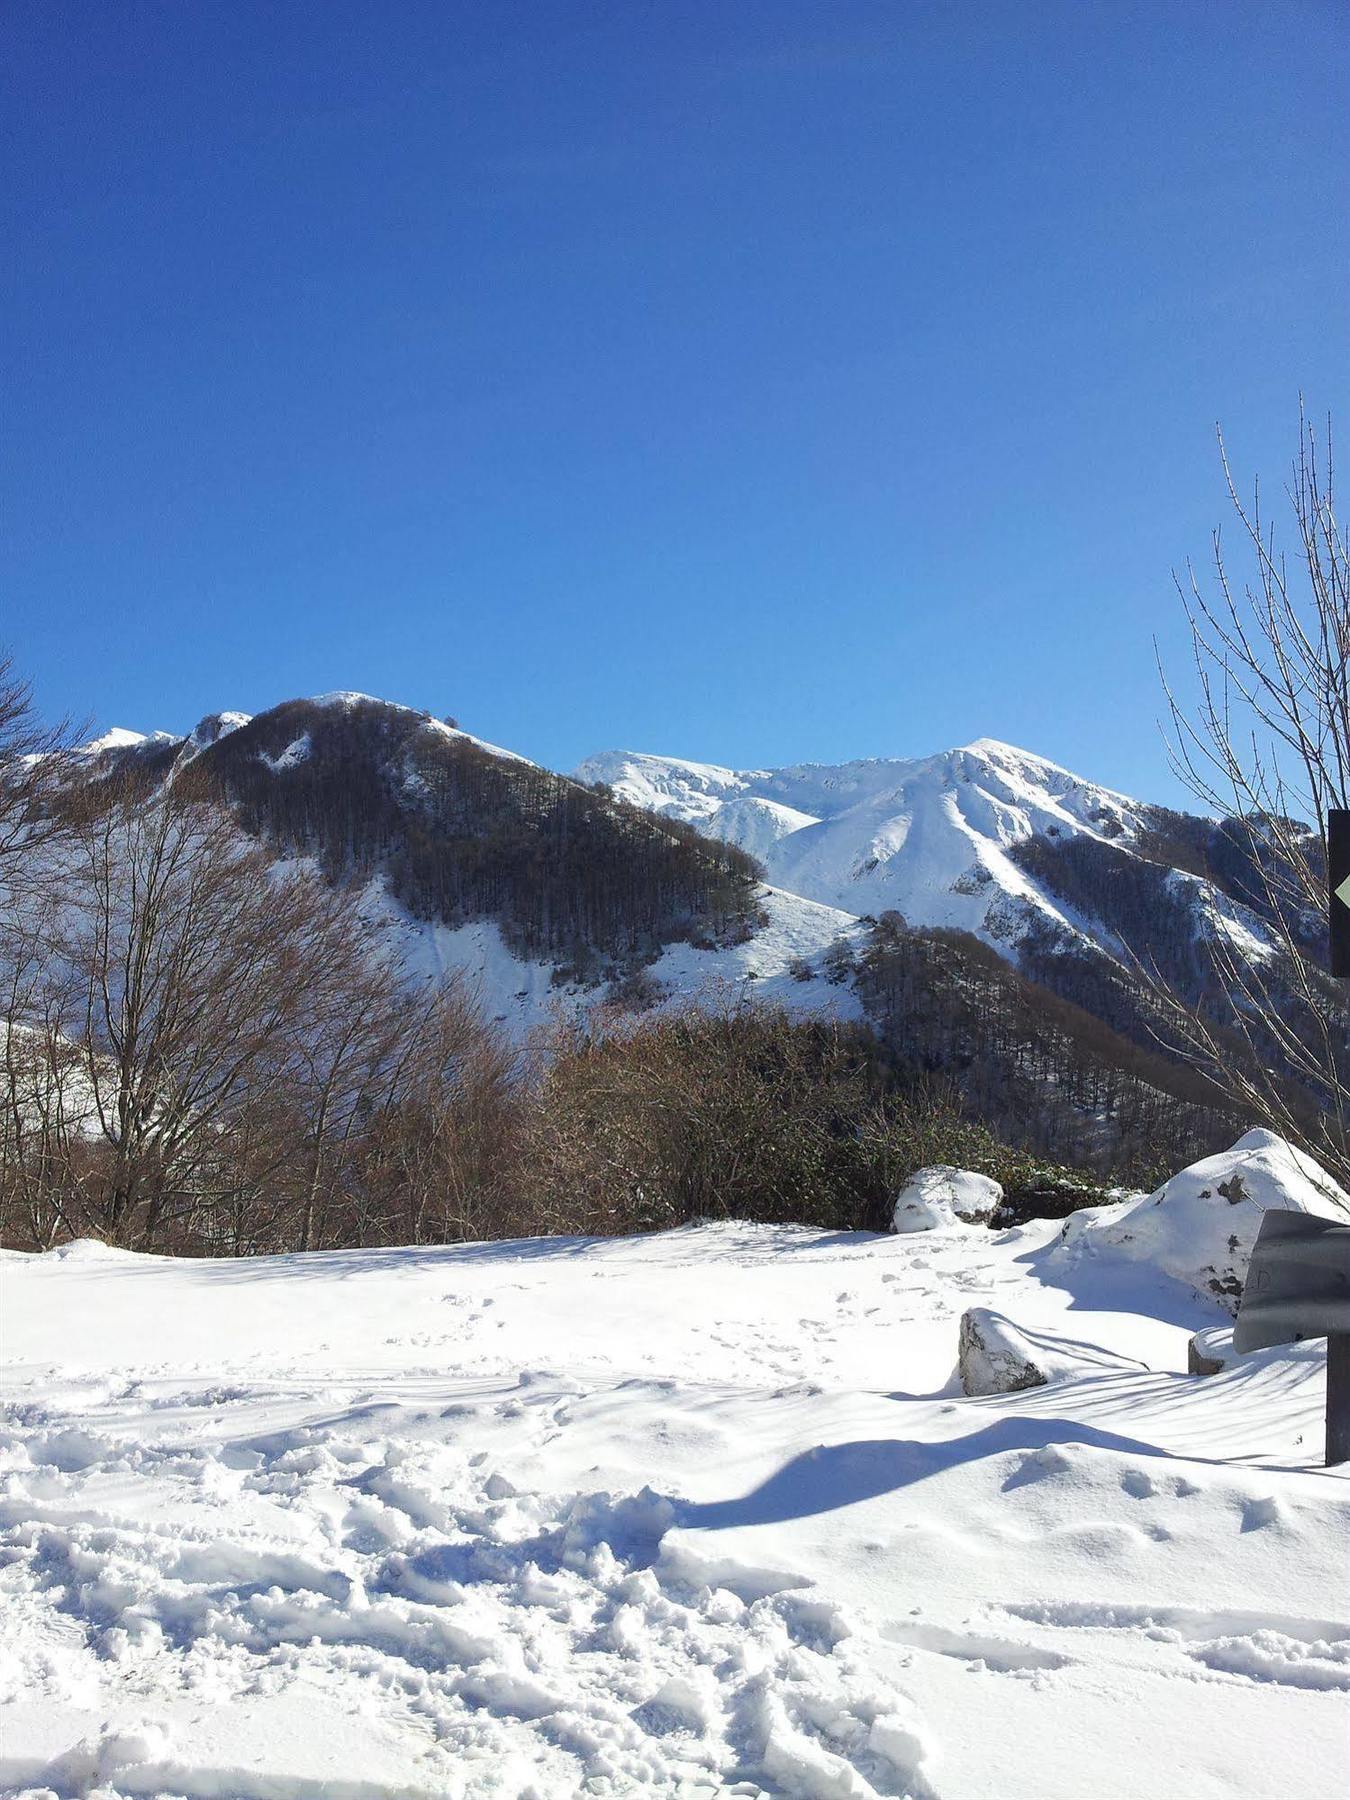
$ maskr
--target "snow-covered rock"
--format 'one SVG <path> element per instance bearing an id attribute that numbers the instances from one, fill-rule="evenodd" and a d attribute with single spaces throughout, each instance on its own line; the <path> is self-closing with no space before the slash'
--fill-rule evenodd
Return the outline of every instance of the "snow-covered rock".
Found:
<path id="1" fill-rule="evenodd" d="M 971 1308 L 962 1315 L 959 1328 L 958 1363 L 962 1391 L 970 1396 L 1011 1392 L 1047 1384 L 1049 1376 L 1040 1363 L 1028 1339 L 1009 1319 L 991 1309 Z"/>
<path id="2" fill-rule="evenodd" d="M 990 1308 L 974 1307 L 962 1314 L 958 1339 L 958 1370 L 963 1393 L 973 1396 L 1014 1392 L 1054 1382 L 1118 1372 L 1138 1372 L 1144 1365 L 1131 1358 L 1083 1341 L 1019 1326 L 1003 1314 Z"/>
<path id="3" fill-rule="evenodd" d="M 981 1174 L 945 1165 L 933 1165 L 918 1170 L 896 1198 L 892 1230 L 923 1229 L 922 1225 L 901 1225 L 900 1219 L 931 1217 L 934 1223 L 949 1222 L 954 1218 L 968 1224 L 987 1223 L 1004 1200 L 1004 1190 L 998 1182 Z"/>
<path id="4" fill-rule="evenodd" d="M 1151 1264 L 1162 1272 L 1216 1298 L 1235 1313 L 1263 1213 L 1270 1209 L 1294 1210 L 1350 1224 L 1350 1197 L 1309 1157 L 1272 1132 L 1258 1128 L 1245 1134 L 1231 1149 L 1197 1161 L 1149 1195 L 1074 1213 L 1065 1223 L 1055 1255 L 1066 1258 L 1104 1252 Z"/>
<path id="5" fill-rule="evenodd" d="M 890 1229 L 893 1234 L 905 1234 L 956 1227 L 959 1222 L 950 1204 L 939 1195 L 913 1190 L 912 1184 L 898 1195 L 894 1205 Z"/>
<path id="6" fill-rule="evenodd" d="M 1215 1326 L 1194 1333 L 1188 1342 L 1188 1372 L 1194 1375 L 1210 1375 L 1219 1373 L 1237 1359 L 1238 1354 L 1234 1348 L 1232 1328 Z"/>

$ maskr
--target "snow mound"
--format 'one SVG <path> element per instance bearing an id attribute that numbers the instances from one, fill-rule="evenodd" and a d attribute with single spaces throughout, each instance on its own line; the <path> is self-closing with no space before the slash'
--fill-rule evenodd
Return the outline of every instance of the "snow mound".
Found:
<path id="1" fill-rule="evenodd" d="M 898 1232 L 927 1229 L 956 1221 L 973 1224 L 987 1222 L 1002 1203 L 1004 1196 L 1002 1185 L 988 1177 L 946 1165 L 934 1165 L 919 1170 L 896 1197 L 891 1230 Z"/>
<path id="2" fill-rule="evenodd" d="M 1104 1251 L 1151 1264 L 1161 1272 L 1215 1297 L 1235 1313 L 1263 1213 L 1270 1209 L 1293 1210 L 1350 1224 L 1350 1199 L 1313 1159 L 1270 1131 L 1259 1129 L 1248 1132 L 1230 1149 L 1195 1162 L 1150 1194 L 1112 1205 L 1081 1210 L 1067 1219 L 1055 1254 L 1066 1259 Z"/>
<path id="3" fill-rule="evenodd" d="M 136 1253 L 113 1246 L 95 1238 L 83 1238 L 40 1253 L 45 1260 L 67 1263 L 90 1263 L 121 1262 L 139 1260 Z"/>

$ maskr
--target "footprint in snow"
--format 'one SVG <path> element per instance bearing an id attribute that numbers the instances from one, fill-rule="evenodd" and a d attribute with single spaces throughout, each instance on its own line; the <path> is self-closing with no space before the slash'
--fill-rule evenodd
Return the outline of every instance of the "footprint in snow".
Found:
<path id="1" fill-rule="evenodd" d="M 1155 1482 L 1146 1472 L 1140 1469 L 1131 1469 L 1122 1474 L 1120 1484 L 1125 1493 L 1137 1499 L 1143 1499 L 1155 1497 L 1158 1491 Z"/>

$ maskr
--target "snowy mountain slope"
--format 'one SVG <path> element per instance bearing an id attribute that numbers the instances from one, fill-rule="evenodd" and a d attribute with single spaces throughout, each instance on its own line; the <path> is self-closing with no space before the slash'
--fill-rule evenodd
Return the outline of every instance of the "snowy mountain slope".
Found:
<path id="1" fill-rule="evenodd" d="M 709 834 L 737 844 L 766 865 L 783 839 L 819 821 L 812 815 L 760 796 L 738 795 L 725 800 L 702 828 Z"/>
<path id="2" fill-rule="evenodd" d="M 453 1799 L 594 1793 L 822 1800 L 1134 1800 L 1142 1793 L 1254 1800 L 1339 1791 L 1350 1658 L 1343 1564 L 1350 1482 L 1320 1466 L 1325 1351 L 1318 1343 L 1259 1353 L 1208 1379 L 1184 1374 L 1188 1334 L 1225 1320 L 1218 1306 L 1138 1261 L 1055 1259 L 1055 1222 L 1004 1232 L 960 1225 L 900 1238 L 727 1224 L 634 1239 L 563 1239 L 212 1262 L 141 1257 L 86 1244 L 0 1262 L 6 1309 L 0 1607 L 0 1784 L 8 1793 Z M 993 1307 L 1081 1371 L 1032 1391 L 965 1399 L 952 1379 L 962 1311 Z"/>
<path id="3" fill-rule="evenodd" d="M 255 717 L 235 711 L 209 715 L 186 737 L 114 731 L 84 748 L 92 774 L 138 769 L 147 779 L 147 798 L 159 783 L 192 780 L 238 804 L 243 821 L 291 856 L 318 853 L 345 878 L 365 876 L 352 890 L 363 916 L 388 927 L 414 981 L 461 974 L 479 995 L 486 1010 L 519 1039 L 557 1013 L 588 1009 L 606 998 L 612 966 L 577 970 L 576 945 L 523 944 L 511 896 L 551 883 L 552 896 L 536 910 L 545 925 L 573 905 L 581 941 L 596 910 L 594 894 L 627 893 L 652 833 L 643 820 L 514 754 L 421 712 L 341 691 L 287 704 Z M 752 881 L 742 928 L 718 930 L 676 900 L 668 917 L 636 919 L 632 942 L 649 941 L 635 957 L 659 1006 L 754 993 L 781 1001 L 797 1013 L 858 1016 L 854 994 L 819 974 L 820 959 L 841 938 L 859 935 L 852 916 Z M 774 803 L 750 799 L 742 830 L 765 841 L 801 825 L 802 816 Z M 481 889 L 454 913 L 444 905 L 446 893 L 463 900 L 458 866 L 448 875 L 435 863 L 438 847 L 476 842 L 485 849 L 464 859 Z M 413 836 L 431 875 L 398 882 L 402 840 Z M 684 864 L 707 858 L 701 838 L 687 833 L 688 842 L 666 848 Z M 550 836 L 548 813 L 580 801 L 579 819 Z M 575 850 L 584 827 L 590 832 L 588 855 Z M 608 879 L 589 865 L 607 858 Z M 434 754 L 439 745 L 457 753 L 447 761 Z M 470 752 L 482 752 L 492 763 L 476 765 Z M 570 845 L 574 867 L 559 866 Z M 335 843 L 329 820 L 346 836 Z"/>
<path id="4" fill-rule="evenodd" d="M 147 734 L 117 726 L 80 747 L 79 755 L 97 758 L 105 752 L 174 746 L 187 758 L 214 744 L 232 732 L 251 724 L 255 715 L 231 710 L 206 715 L 186 736 L 181 737 L 159 730 Z M 385 708 L 420 720 L 426 728 L 449 740 L 462 740 L 498 757 L 527 764 L 530 760 L 410 707 L 354 691 L 338 690 L 307 698 L 298 704 L 345 713 L 362 706 Z"/>
<path id="5" fill-rule="evenodd" d="M 1109 850 L 1129 852 L 1149 835 L 1160 810 L 1087 780 L 1039 756 L 988 738 L 920 760 L 868 759 L 845 764 L 744 771 L 622 751 L 590 757 L 576 771 L 578 779 L 605 782 L 626 799 L 739 842 L 742 829 L 775 885 L 859 916 L 895 910 L 914 928 L 960 928 L 1011 955 L 1030 928 L 1045 925 L 1065 943 L 1119 954 L 1116 933 L 1059 898 L 1050 886 L 1020 866 L 1013 853 L 1033 838 L 1059 845 L 1086 839 Z M 1204 882 L 1185 876 L 1198 922 L 1242 933 L 1259 949 L 1262 933 L 1250 914 Z M 787 808 L 803 822 L 767 840 L 745 809 L 754 802 Z"/>
<path id="6" fill-rule="evenodd" d="M 216 781 L 253 830 L 291 850 L 328 831 L 325 865 L 387 880 L 400 936 L 425 974 L 462 966 L 481 985 L 488 1010 L 522 1033 L 569 993 L 568 1006 L 601 997 L 617 963 L 649 965 L 667 1003 L 696 994 L 755 989 L 800 1010 L 856 1014 L 855 997 L 820 975 L 824 957 L 842 937 L 863 945 L 855 920 L 896 912 L 913 928 L 951 927 L 977 936 L 1039 984 L 1152 1050 L 1123 944 L 1200 990 L 1195 946 L 1221 930 L 1253 956 L 1267 954 L 1260 918 L 1192 869 L 1211 824 L 1165 813 L 988 738 L 935 756 L 740 771 L 683 759 L 615 752 L 588 759 L 570 784 L 518 756 L 417 711 L 343 691 L 249 715 L 214 713 L 182 740 L 115 732 L 91 748 L 92 770 L 138 767 L 160 780 Z M 732 898 L 735 929 L 727 929 L 727 872 L 689 883 L 699 836 L 745 850 L 767 870 L 768 885 L 751 904 Z M 657 813 L 685 833 L 674 884 L 642 866 L 650 850 L 634 819 Z M 1154 888 L 1140 896 L 1118 879 L 1121 861 L 1148 872 Z M 618 916 L 641 887 L 640 917 Z M 706 931 L 698 915 L 710 905 L 717 922 Z M 1171 850 L 1189 866 L 1168 866 Z"/>
<path id="7" fill-rule="evenodd" d="M 852 988 L 830 980 L 822 971 L 822 961 L 839 943 L 859 944 L 864 930 L 852 916 L 767 886 L 759 894 L 765 921 L 744 942 L 712 950 L 687 944 L 669 944 L 647 971 L 655 987 L 652 1011 L 702 1003 L 719 1005 L 747 998 L 784 1006 L 797 1015 L 857 1019 L 863 1010 Z M 606 997 L 606 990 L 569 981 L 557 964 L 524 959 L 513 952 L 492 920 L 480 920 L 454 927 L 414 918 L 382 889 L 369 892 L 364 903 L 366 915 L 386 922 L 412 979 L 437 980 L 457 974 L 513 1039 L 519 1042 L 560 1015 L 573 1016 L 587 1012 Z"/>

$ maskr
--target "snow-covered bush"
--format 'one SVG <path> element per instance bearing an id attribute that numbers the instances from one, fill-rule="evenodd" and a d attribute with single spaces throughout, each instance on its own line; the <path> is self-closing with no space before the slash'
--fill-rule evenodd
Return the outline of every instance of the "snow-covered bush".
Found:
<path id="1" fill-rule="evenodd" d="M 1247 1133 L 1230 1149 L 1193 1163 L 1149 1195 L 1077 1212 L 1067 1220 L 1054 1254 L 1065 1258 L 1104 1252 L 1150 1263 L 1175 1279 L 1217 1297 L 1231 1312 L 1236 1310 L 1262 1216 L 1267 1209 L 1293 1210 L 1350 1223 L 1350 1198 L 1312 1159 L 1272 1132 L 1259 1129 Z"/>
<path id="2" fill-rule="evenodd" d="M 987 1223 L 1003 1201 L 1003 1188 L 998 1182 L 985 1175 L 945 1165 L 935 1165 L 919 1169 L 895 1198 L 891 1227 L 893 1233 L 922 1230 L 959 1221 L 971 1224 Z"/>

